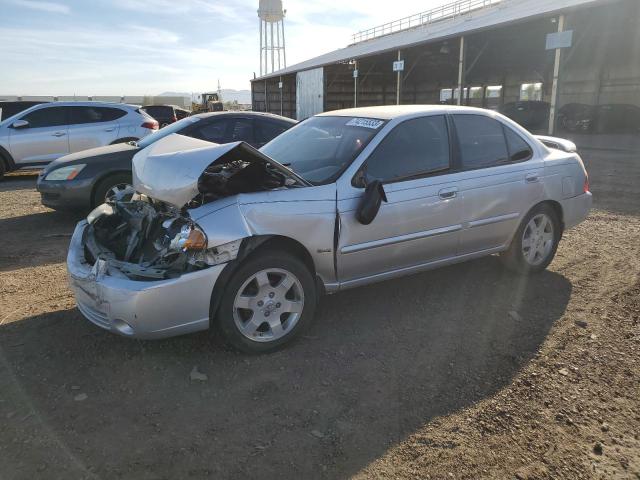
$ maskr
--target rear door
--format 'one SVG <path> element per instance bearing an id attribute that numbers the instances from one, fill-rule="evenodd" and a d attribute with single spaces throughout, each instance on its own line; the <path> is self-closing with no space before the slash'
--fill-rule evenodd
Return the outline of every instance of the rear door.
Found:
<path id="1" fill-rule="evenodd" d="M 543 187 L 541 181 L 543 173 L 543 163 L 541 159 L 535 159 L 532 148 L 522 136 L 508 126 L 488 116 L 473 114 L 452 114 L 453 122 L 459 142 L 460 171 L 457 175 L 463 208 L 463 229 L 460 239 L 459 255 L 491 250 L 504 245 L 509 241 L 523 217 L 533 205 L 543 199 Z"/>
<path id="2" fill-rule="evenodd" d="M 383 202 L 377 215 L 371 224 L 365 226 L 357 221 L 356 212 L 365 188 L 352 185 L 341 187 L 338 196 L 339 232 L 337 263 L 340 282 L 355 282 L 359 279 L 415 267 L 454 256 L 456 252 L 461 227 L 461 205 L 457 192 L 458 188 L 449 175 L 452 158 L 446 116 L 436 115 L 407 120 L 395 127 L 380 143 L 364 163 L 363 174 L 369 181 L 377 179 L 383 182 L 388 202 Z"/>
<path id="3" fill-rule="evenodd" d="M 22 115 L 19 119 L 29 122 L 29 127 L 17 129 L 10 127 L 10 150 L 16 164 L 30 164 L 47 163 L 69 153 L 68 124 L 68 107 L 60 106 L 46 106 Z"/>
<path id="4" fill-rule="evenodd" d="M 118 138 L 119 125 L 117 120 L 126 115 L 126 111 L 115 107 L 83 106 L 71 106 L 70 111 L 69 142 L 70 153 L 76 152 L 92 148 L 108 145 Z"/>

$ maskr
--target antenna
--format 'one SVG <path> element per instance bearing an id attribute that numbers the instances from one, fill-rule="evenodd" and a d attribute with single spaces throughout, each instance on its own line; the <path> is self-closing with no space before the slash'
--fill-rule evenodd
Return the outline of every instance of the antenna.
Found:
<path id="1" fill-rule="evenodd" d="M 283 9 L 282 0 L 259 0 L 259 7 L 258 11 L 259 23 L 260 45 L 260 76 L 276 71 L 276 55 L 277 57 L 277 69 L 286 68 L 286 58 L 284 28 L 284 17 L 287 11 Z M 275 27 L 275 41 L 274 38 L 274 25 Z"/>

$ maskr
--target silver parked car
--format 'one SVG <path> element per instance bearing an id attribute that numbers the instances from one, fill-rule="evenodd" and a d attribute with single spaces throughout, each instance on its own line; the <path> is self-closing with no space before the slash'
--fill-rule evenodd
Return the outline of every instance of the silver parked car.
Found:
<path id="1" fill-rule="evenodd" d="M 34 106 L 0 122 L 0 178 L 5 172 L 21 168 L 44 165 L 65 155 L 96 147 L 137 140 L 158 129 L 158 122 L 136 106 L 123 104 L 96 102 L 53 102 Z"/>
<path id="2" fill-rule="evenodd" d="M 536 138 L 499 113 L 472 108 L 440 106 L 395 106 L 352 109 L 320 114 L 302 122 L 258 150 L 242 142 L 216 145 L 178 135 L 170 135 L 138 153 L 133 159 L 133 189 L 96 209 L 75 228 L 68 256 L 68 270 L 79 310 L 96 325 L 125 336 L 144 338 L 167 337 L 217 326 L 233 346 L 248 352 L 273 351 L 299 334 L 311 322 L 320 295 L 492 254 L 500 254 L 509 267 L 524 274 L 541 271 L 552 261 L 563 232 L 586 218 L 591 205 L 587 174 L 572 142 L 548 137 Z"/>

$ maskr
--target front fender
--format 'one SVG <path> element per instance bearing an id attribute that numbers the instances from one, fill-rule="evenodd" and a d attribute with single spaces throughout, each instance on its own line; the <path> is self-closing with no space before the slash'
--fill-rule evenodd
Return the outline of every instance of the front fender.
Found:
<path id="1" fill-rule="evenodd" d="M 207 236 L 208 242 L 208 248 L 212 248 L 221 245 L 253 235 L 254 233 L 248 225 L 241 211 L 237 202 L 235 202 L 217 210 L 194 219 Z"/>

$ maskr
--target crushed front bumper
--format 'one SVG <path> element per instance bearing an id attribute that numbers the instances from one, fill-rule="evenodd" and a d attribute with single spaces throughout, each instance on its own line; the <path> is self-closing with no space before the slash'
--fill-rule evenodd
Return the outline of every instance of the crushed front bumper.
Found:
<path id="1" fill-rule="evenodd" d="M 135 281 L 116 271 L 110 271 L 105 261 L 99 260 L 92 266 L 85 261 L 82 239 L 87 222 L 82 220 L 77 226 L 72 237 L 67 258 L 67 266 L 70 286 L 75 295 L 78 308 L 85 317 L 99 327 L 124 336 L 145 339 L 169 337 L 207 329 L 209 325 L 211 297 L 214 285 L 225 266 L 224 264 L 185 274 L 177 278 L 155 281 Z"/>

